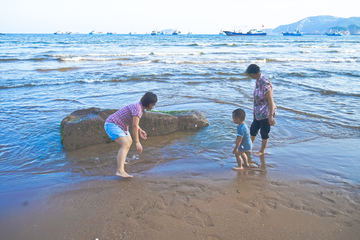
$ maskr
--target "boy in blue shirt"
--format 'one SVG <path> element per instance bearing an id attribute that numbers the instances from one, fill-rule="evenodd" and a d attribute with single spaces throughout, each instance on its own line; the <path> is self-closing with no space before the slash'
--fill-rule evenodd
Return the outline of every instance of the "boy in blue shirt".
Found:
<path id="1" fill-rule="evenodd" d="M 231 168 L 234 170 L 239 170 L 243 169 L 242 163 L 242 159 L 244 162 L 244 166 L 247 167 L 249 166 L 247 157 L 246 152 L 250 152 L 252 148 L 252 143 L 250 135 L 249 130 L 245 124 L 244 121 L 245 121 L 245 117 L 246 115 L 244 110 L 239 108 L 239 109 L 234 110 L 232 114 L 233 122 L 236 124 L 238 124 L 237 129 L 237 137 L 235 141 L 235 147 L 233 151 L 235 155 L 238 165 L 238 166 Z"/>

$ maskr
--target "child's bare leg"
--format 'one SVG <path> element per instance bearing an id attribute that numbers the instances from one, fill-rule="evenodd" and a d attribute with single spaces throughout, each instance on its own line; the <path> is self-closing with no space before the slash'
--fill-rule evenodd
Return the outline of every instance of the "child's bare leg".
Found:
<path id="1" fill-rule="evenodd" d="M 240 157 L 241 153 L 239 152 L 236 154 L 235 155 L 236 159 L 238 164 L 238 166 L 234 167 L 231 168 L 234 170 L 241 170 L 243 169 L 242 164 L 241 155 Z"/>
<path id="2" fill-rule="evenodd" d="M 126 158 L 127 155 L 129 150 L 132 143 L 132 141 L 131 136 L 128 136 L 124 137 L 120 137 L 115 140 L 115 142 L 119 144 L 120 146 L 117 157 L 117 163 L 118 169 L 116 173 L 116 175 L 125 178 L 134 177 L 126 172 L 125 171 L 124 166 Z"/>
<path id="3" fill-rule="evenodd" d="M 241 152 L 241 154 L 240 154 L 243 161 L 244 161 L 244 165 L 245 167 L 249 167 L 248 159 L 246 153 L 245 152 Z"/>

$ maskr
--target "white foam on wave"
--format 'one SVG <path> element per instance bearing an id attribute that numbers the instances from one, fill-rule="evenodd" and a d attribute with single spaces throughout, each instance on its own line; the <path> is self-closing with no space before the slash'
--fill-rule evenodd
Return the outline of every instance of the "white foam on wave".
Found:
<path id="1" fill-rule="evenodd" d="M 162 62 L 166 64 L 220 64 L 237 63 L 247 63 L 245 62 L 254 63 L 266 63 L 266 59 L 262 59 L 260 60 L 224 60 L 206 61 L 183 61 L 177 60 L 179 61 L 169 60 L 163 60 Z"/>
<path id="2" fill-rule="evenodd" d="M 109 58 L 95 58 L 79 57 L 71 57 L 67 58 L 60 58 L 60 61 L 69 61 L 67 62 L 72 61 L 108 61 L 115 60 L 117 59 Z"/>
<path id="3" fill-rule="evenodd" d="M 196 44 L 192 44 L 190 45 L 204 46 L 211 46 L 211 44 L 209 43 L 194 43 Z"/>
<path id="4" fill-rule="evenodd" d="M 204 53 L 200 52 L 190 52 L 186 53 L 180 52 L 172 52 L 168 53 L 164 52 L 152 52 L 153 55 L 160 56 L 172 56 L 172 55 L 176 56 L 177 55 L 179 56 L 186 55 L 184 56 L 189 55 L 201 55 Z"/>
<path id="5" fill-rule="evenodd" d="M 352 50 L 337 50 L 338 53 L 353 53 L 359 51 L 355 49 L 350 49 Z"/>
<path id="6" fill-rule="evenodd" d="M 299 47 L 304 48 L 308 48 L 321 49 L 325 49 L 331 47 L 329 46 L 318 46 L 314 45 L 316 46 L 312 45 L 314 46 L 302 45 Z"/>
<path id="7" fill-rule="evenodd" d="M 265 61 L 270 62 L 331 62 L 335 63 L 342 62 L 360 62 L 360 59 L 356 59 L 348 58 L 347 59 L 343 58 L 324 59 L 320 59 L 300 58 L 275 58 L 271 59 L 268 59 Z"/>
<path id="8" fill-rule="evenodd" d="M 125 63 L 119 63 L 119 65 L 126 66 L 131 66 L 140 65 L 149 64 L 153 61 L 142 61 L 140 62 Z"/>

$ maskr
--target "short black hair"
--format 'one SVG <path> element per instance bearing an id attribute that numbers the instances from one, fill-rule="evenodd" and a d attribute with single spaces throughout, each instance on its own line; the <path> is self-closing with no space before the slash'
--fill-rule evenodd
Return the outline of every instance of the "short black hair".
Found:
<path id="1" fill-rule="evenodd" d="M 234 117 L 238 118 L 242 121 L 244 121 L 246 116 L 246 114 L 244 110 L 240 108 L 239 108 L 235 110 L 234 110 L 232 114 L 233 114 Z"/>
<path id="2" fill-rule="evenodd" d="M 250 75 L 251 74 L 256 74 L 260 73 L 260 68 L 259 66 L 255 64 L 250 64 L 252 65 L 249 65 L 246 71 L 246 73 Z"/>
<path id="3" fill-rule="evenodd" d="M 146 92 L 143 97 L 142 97 L 140 101 L 141 101 L 143 107 L 149 107 L 150 104 L 158 102 L 157 101 L 157 95 L 151 92 Z"/>

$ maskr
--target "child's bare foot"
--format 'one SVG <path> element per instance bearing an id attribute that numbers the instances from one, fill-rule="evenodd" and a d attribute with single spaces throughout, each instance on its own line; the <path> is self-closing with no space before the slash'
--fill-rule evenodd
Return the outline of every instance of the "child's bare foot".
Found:
<path id="1" fill-rule="evenodd" d="M 245 163 L 242 165 L 245 167 L 250 167 L 250 165 Z"/>
<path id="2" fill-rule="evenodd" d="M 131 178 L 134 176 L 130 175 L 124 171 L 122 172 L 118 172 L 117 170 L 116 175 L 121 177 L 124 178 Z"/>
<path id="3" fill-rule="evenodd" d="M 232 167 L 232 169 L 238 171 L 238 170 L 242 170 L 243 168 L 244 167 L 234 166 L 236 167 Z"/>

